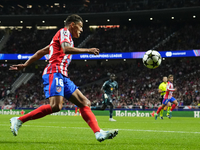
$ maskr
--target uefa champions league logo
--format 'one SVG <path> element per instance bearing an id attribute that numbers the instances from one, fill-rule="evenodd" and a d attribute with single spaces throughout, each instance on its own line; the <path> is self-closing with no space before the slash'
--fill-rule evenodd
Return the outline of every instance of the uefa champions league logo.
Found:
<path id="1" fill-rule="evenodd" d="M 173 56 L 172 55 L 172 52 L 166 52 L 166 56 L 169 57 Z"/>

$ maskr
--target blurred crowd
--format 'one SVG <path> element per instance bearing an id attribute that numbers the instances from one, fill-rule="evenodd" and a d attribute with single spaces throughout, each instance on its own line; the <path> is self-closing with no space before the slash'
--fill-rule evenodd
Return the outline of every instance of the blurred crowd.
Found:
<path id="1" fill-rule="evenodd" d="M 43 90 L 43 85 L 42 76 L 43 70 L 46 66 L 40 66 L 40 67 L 36 65 L 35 68 L 30 69 L 28 66 L 27 70 L 33 70 L 34 69 L 35 76 L 25 84 L 23 84 L 18 88 L 16 89 L 14 93 L 8 93 L 3 95 L 2 98 L 4 98 L 4 106 L 8 105 L 12 105 L 13 107 L 17 107 L 34 108 L 40 106 L 40 105 L 48 103 L 48 100 L 45 100 L 45 96 Z M 118 71 L 121 72 L 129 69 L 130 65 L 125 64 L 127 63 L 119 63 L 111 65 L 102 65 L 104 66 L 90 65 L 81 66 L 74 64 L 76 63 L 71 63 L 73 64 L 70 64 L 68 73 L 69 77 L 76 85 L 80 87 L 84 85 L 101 79 L 107 77 L 109 72 L 113 72 L 117 73 Z M 64 106 L 69 107 L 68 105 L 73 105 L 69 101 L 65 99 Z M 4 82 L 4 77 L 6 76 L 2 77 L 2 82 Z M 6 74 L 9 75 L 9 74 L 8 70 L 4 70 L 8 73 Z M 9 80 L 10 82 L 8 83 L 12 83 L 14 81 Z M 20 74 L 21 73 L 13 72 L 12 73 Z M 9 78 L 17 80 L 15 79 L 17 78 L 12 78 L 12 76 Z M 6 86 L 4 90 L 8 90 L 6 87 L 8 86 Z M 118 68 L 118 70 L 115 69 Z"/>
<path id="2" fill-rule="evenodd" d="M 199 49 L 200 47 L 200 25 L 198 24 L 188 24 L 190 23 L 183 25 L 182 28 L 179 28 L 168 41 L 163 44 L 160 44 L 158 48 L 157 49 L 158 51 L 173 50 L 184 50 L 195 49 Z"/>
<path id="3" fill-rule="evenodd" d="M 11 87 L 13 82 L 20 76 L 21 72 L 15 72 L 9 71 L 9 66 L 6 64 L 1 64 L 0 67 L 0 71 L 1 69 L 0 74 L 0 99 L 1 99 L 5 97 L 10 94 Z"/>
<path id="4" fill-rule="evenodd" d="M 190 59 L 189 60 L 185 59 L 186 60 L 167 61 L 163 61 L 162 66 L 154 70 L 150 70 L 146 68 L 139 62 L 136 67 L 131 69 L 127 72 L 124 73 L 118 77 L 117 81 L 119 85 L 119 97 L 113 94 L 113 99 L 115 99 L 114 103 L 116 108 L 141 108 L 139 107 L 148 108 L 157 108 L 160 104 L 158 90 L 159 85 L 162 81 L 162 77 L 170 74 L 174 74 L 174 85 L 178 90 L 173 95 L 178 101 L 180 107 L 184 105 L 190 105 L 194 108 L 198 108 L 200 105 L 200 86 L 199 77 L 200 67 L 199 63 L 194 60 Z M 89 87 L 82 89 L 83 93 L 91 100 L 93 100 L 93 105 L 101 105 L 102 101 L 100 89 L 102 85 L 96 85 L 94 84 Z"/>
<path id="5" fill-rule="evenodd" d="M 86 47 L 98 47 L 101 51 L 102 52 L 132 52 L 145 51 L 151 49 L 160 42 L 167 38 L 170 35 L 175 31 L 176 31 L 177 27 L 173 25 L 174 26 L 169 26 L 157 24 L 155 25 L 136 25 L 128 27 L 124 27 L 107 29 L 98 29 L 96 34 L 98 35 L 94 37 L 91 40 L 86 43 Z"/>
<path id="6" fill-rule="evenodd" d="M 8 41 L 1 52 L 4 53 L 26 53 L 26 54 L 30 53 L 34 53 L 38 50 L 45 47 L 45 46 L 49 45 L 53 37 L 59 29 L 53 30 L 46 30 L 28 29 L 24 28 L 21 30 L 12 30 Z M 91 33 L 89 29 L 87 29 L 82 33 L 81 38 L 77 39 L 75 39 L 75 46 L 77 46 Z"/>
<path id="7" fill-rule="evenodd" d="M 183 50 L 200 49 L 200 23 L 179 24 L 167 25 L 157 23 L 159 24 L 141 25 L 123 26 L 119 28 L 111 28 L 107 29 L 103 28 L 99 28 L 95 31 L 91 29 L 86 28 L 79 39 L 74 39 L 75 46 L 77 46 L 89 35 L 95 35 L 86 42 L 85 47 L 90 48 L 94 47 L 98 47 L 100 50 L 100 52 L 132 52 L 145 51 L 151 49 L 155 49 L 159 51 L 178 50 Z M 12 30 L 11 36 L 1 52 L 4 53 L 33 53 L 49 44 L 52 38 L 55 34 L 58 29 L 54 30 L 44 30 L 24 29 L 20 31 L 16 30 Z"/>
<path id="8" fill-rule="evenodd" d="M 31 4 L 26 2 L 24 2 L 20 4 L 11 1 L 7 2 L 1 2 L 0 9 L 0 15 L 34 15 L 43 14 L 41 15 L 48 14 L 56 14 L 77 13 L 90 13 L 111 12 L 128 11 L 149 10 L 157 9 L 176 8 L 189 7 L 200 6 L 200 1 L 198 0 L 158 0 L 160 1 L 154 0 L 136 0 L 138 1 L 132 0 L 112 0 L 108 1 L 104 0 L 93 0 L 89 1 L 85 0 L 84 2 L 80 0 L 68 3 L 65 3 L 67 2 L 61 0 L 59 3 L 43 2 L 39 2 Z"/>
<path id="9" fill-rule="evenodd" d="M 91 101 L 93 106 L 102 105 L 102 95 L 101 88 L 104 81 L 109 79 L 109 73 L 116 73 L 117 77 L 116 81 L 118 82 L 119 88 L 119 93 L 118 97 L 114 92 L 113 97 L 115 108 L 157 108 L 160 104 L 158 89 L 159 84 L 162 82 L 162 77 L 170 74 L 174 74 L 174 85 L 178 90 L 173 95 L 177 100 L 179 104 L 179 107 L 189 106 L 192 108 L 196 108 L 200 107 L 200 84 L 199 80 L 200 76 L 200 64 L 198 60 L 191 59 L 187 59 L 165 60 L 160 67 L 154 70 L 147 69 L 139 59 L 136 64 L 136 62 L 129 64 L 116 64 L 116 66 L 111 65 L 107 65 L 102 67 L 88 66 L 77 66 L 73 63 L 71 69 L 69 66 L 69 76 L 73 82 L 74 81 L 76 85 L 80 86 L 80 89 L 85 96 Z M 19 87 L 13 94 L 9 94 L 5 97 L 4 101 L 4 105 L 12 105 L 16 107 L 34 108 L 40 106 L 40 105 L 50 103 L 45 98 L 43 91 L 42 78 L 41 79 L 42 70 L 38 69 L 35 76 L 26 84 Z M 64 102 L 64 108 L 71 108 L 75 106 L 72 103 L 65 99 Z M 87 83 L 92 83 L 93 81 L 97 81 L 103 78 L 104 80 L 99 84 L 91 84 L 87 86 Z"/>

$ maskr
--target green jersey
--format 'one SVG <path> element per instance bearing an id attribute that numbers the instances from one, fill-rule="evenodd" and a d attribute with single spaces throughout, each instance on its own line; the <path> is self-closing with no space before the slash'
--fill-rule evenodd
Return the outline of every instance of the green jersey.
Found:
<path id="1" fill-rule="evenodd" d="M 109 80 L 107 81 L 105 81 L 102 87 L 102 88 L 106 94 L 110 95 L 113 94 L 113 90 L 115 89 L 116 91 L 118 88 L 118 83 L 115 81 L 111 82 L 113 81 Z"/>

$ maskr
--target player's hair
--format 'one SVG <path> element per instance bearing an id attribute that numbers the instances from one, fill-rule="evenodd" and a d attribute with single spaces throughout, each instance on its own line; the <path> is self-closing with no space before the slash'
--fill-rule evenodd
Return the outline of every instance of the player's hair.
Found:
<path id="1" fill-rule="evenodd" d="M 168 77 L 169 80 L 170 77 L 174 77 L 173 76 L 171 73 Z"/>
<path id="2" fill-rule="evenodd" d="M 66 26 L 73 22 L 75 23 L 81 21 L 83 24 L 83 20 L 79 15 L 75 14 L 71 14 L 73 15 L 68 16 L 65 21 L 65 26 Z"/>

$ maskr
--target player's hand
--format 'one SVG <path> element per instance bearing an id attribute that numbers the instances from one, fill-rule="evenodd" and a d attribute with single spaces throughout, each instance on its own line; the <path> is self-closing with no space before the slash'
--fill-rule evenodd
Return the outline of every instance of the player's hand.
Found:
<path id="1" fill-rule="evenodd" d="M 99 55 L 100 50 L 97 48 L 90 48 L 88 53 L 90 54 Z"/>
<path id="2" fill-rule="evenodd" d="M 23 64 L 17 64 L 19 65 L 14 65 L 10 66 L 9 70 L 19 71 L 24 69 L 26 66 Z"/>

